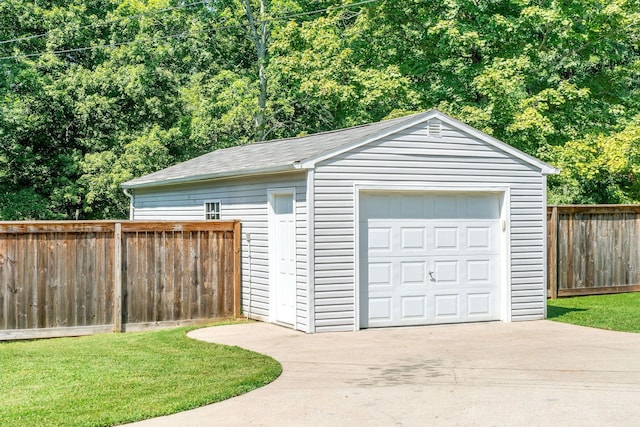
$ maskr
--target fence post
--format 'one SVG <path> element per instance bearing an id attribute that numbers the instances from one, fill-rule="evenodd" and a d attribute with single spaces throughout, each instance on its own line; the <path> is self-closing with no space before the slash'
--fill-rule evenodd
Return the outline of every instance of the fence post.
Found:
<path id="1" fill-rule="evenodd" d="M 123 319 L 122 315 L 123 303 L 122 280 L 122 226 L 120 222 L 116 222 L 114 230 L 114 307 L 113 314 L 114 332 L 123 332 Z"/>
<path id="2" fill-rule="evenodd" d="M 241 287 L 242 283 L 241 276 L 241 221 L 235 220 L 234 229 L 233 233 L 234 237 L 233 253 L 234 271 L 234 276 L 233 280 L 234 284 L 234 317 L 238 319 L 241 315 Z"/>
<path id="3" fill-rule="evenodd" d="M 558 246 L 557 242 L 558 230 L 558 210 L 557 206 L 553 206 L 551 212 L 550 220 L 548 224 L 549 229 L 548 244 L 548 281 L 550 289 L 550 299 L 557 299 L 558 281 L 557 273 L 558 261 Z"/>

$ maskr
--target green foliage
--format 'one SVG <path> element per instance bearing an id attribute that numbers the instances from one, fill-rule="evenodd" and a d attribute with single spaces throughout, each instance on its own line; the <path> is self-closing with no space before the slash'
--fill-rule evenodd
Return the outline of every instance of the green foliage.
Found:
<path id="1" fill-rule="evenodd" d="M 273 88 L 273 103 L 275 111 L 272 124 L 278 136 L 307 133 L 344 127 L 381 120 L 396 110 L 411 111 L 417 108 L 417 94 L 412 91 L 410 81 L 402 75 L 397 65 L 372 66 L 366 63 L 360 52 L 353 48 L 354 38 L 357 34 L 357 17 L 349 19 L 349 15 L 341 11 L 332 15 L 299 24 L 291 22 L 281 28 L 274 36 L 271 59 L 268 71 Z"/>
<path id="2" fill-rule="evenodd" d="M 342 0 L 261 0 L 269 20 L 265 66 L 267 102 L 261 108 L 258 57 L 248 26 L 243 0 L 210 0 L 200 5 L 177 0 L 14 0 L 0 3 L 0 41 L 32 35 L 38 36 L 0 45 L 0 61 L 0 219 L 73 218 L 78 210 L 82 218 L 113 218 L 126 216 L 128 201 L 119 188 L 120 182 L 215 149 L 249 143 L 266 135 L 267 139 L 292 136 L 370 122 L 432 108 L 440 109 L 528 153 L 563 168 L 562 174 L 549 180 L 549 201 L 554 203 L 639 202 L 637 153 L 640 110 L 640 2 L 636 0 L 575 0 L 560 2 L 524 0 L 493 0 L 383 1 L 347 8 Z M 250 0 L 254 11 L 260 10 L 260 0 Z"/>
<path id="3" fill-rule="evenodd" d="M 579 141 L 599 138 L 605 146 L 637 115 L 640 84 L 639 3 L 635 1 L 610 1 L 586 0 L 563 2 L 506 1 L 475 2 L 460 0 L 422 2 L 416 1 L 386 2 L 371 10 L 362 22 L 363 41 L 360 45 L 371 64 L 399 64 L 402 75 L 412 81 L 414 90 L 422 96 L 421 108 L 436 107 L 526 152 L 567 169 L 562 177 L 550 179 L 550 201 L 562 203 L 616 202 L 622 200 L 637 200 L 621 182 L 622 173 L 613 178 L 606 169 L 597 177 L 577 173 L 572 166 L 570 148 Z M 629 169 L 628 179 L 635 181 L 638 177 Z"/>
<path id="4" fill-rule="evenodd" d="M 38 426 L 95 426 L 116 425 L 174 413 L 222 400 L 247 392 L 273 381 L 281 372 L 281 365 L 271 358 L 242 349 L 197 341 L 186 337 L 187 327 L 178 329 L 138 333 L 98 335 L 87 337 L 0 343 L 0 424 L 7 427 L 31 425 Z"/>
<path id="5" fill-rule="evenodd" d="M 557 163 L 563 169 L 561 175 L 553 180 L 555 188 L 563 192 L 572 193 L 570 197 L 590 203 L 640 203 L 640 115 L 636 117 L 619 131 L 606 135 L 601 134 L 591 135 L 586 139 L 569 141 L 563 146 L 557 148 Z M 553 197 L 558 197 L 556 192 Z"/>
<path id="6" fill-rule="evenodd" d="M 626 293 L 622 294 L 590 296 L 554 299 L 548 301 L 548 318 L 551 320 L 585 326 L 618 331 L 640 333 L 640 293 Z"/>
<path id="7" fill-rule="evenodd" d="M 94 213 L 93 217 L 107 219 L 116 217 L 126 217 L 127 200 L 120 188 L 120 184 L 137 176 L 141 176 L 153 172 L 159 168 L 168 166 L 171 158 L 168 148 L 172 140 L 180 139 L 174 135 L 175 131 L 163 131 L 157 126 L 124 146 L 122 154 L 118 156 L 112 151 L 85 154 L 85 159 L 81 162 L 84 174 L 79 178 L 78 183 L 85 191 L 86 204 L 85 212 Z"/>

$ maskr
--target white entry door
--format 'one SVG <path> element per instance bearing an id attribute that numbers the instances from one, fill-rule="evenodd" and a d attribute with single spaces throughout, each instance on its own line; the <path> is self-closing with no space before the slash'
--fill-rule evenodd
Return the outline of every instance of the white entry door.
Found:
<path id="1" fill-rule="evenodd" d="M 271 223 L 270 238 L 271 242 L 270 247 L 271 268 L 270 279 L 271 298 L 273 298 L 271 305 L 272 312 L 272 319 L 278 322 L 294 325 L 295 319 L 296 266 L 295 255 L 295 220 L 293 194 L 273 194 L 270 199 L 271 203 Z"/>
<path id="2" fill-rule="evenodd" d="M 493 194 L 416 195 L 418 194 L 372 194 L 361 197 L 361 218 L 360 225 L 361 327 L 377 327 L 496 320 L 500 317 L 500 304 L 499 197 Z"/>

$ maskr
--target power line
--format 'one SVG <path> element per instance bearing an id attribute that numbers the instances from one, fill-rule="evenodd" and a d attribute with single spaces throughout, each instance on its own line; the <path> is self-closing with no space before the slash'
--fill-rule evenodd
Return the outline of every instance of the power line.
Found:
<path id="1" fill-rule="evenodd" d="M 0 60 L 4 60 L 35 57 L 47 54 L 52 54 L 56 55 L 61 54 L 79 52 L 107 48 L 115 48 L 121 46 L 168 39 L 172 38 L 176 38 L 193 34 L 202 33 L 209 30 L 200 30 L 198 31 L 190 31 L 159 37 L 148 39 L 133 40 L 124 42 L 83 47 L 79 48 L 67 49 L 47 52 L 43 52 L 28 54 L 0 57 Z"/>
<path id="2" fill-rule="evenodd" d="M 182 6 L 178 6 L 155 10 L 132 15 L 122 16 L 115 19 L 76 27 L 72 29 L 76 30 L 99 27 L 112 24 L 127 19 L 133 19 L 180 9 L 185 9 L 197 5 L 209 3 L 210 0 L 203 0 L 191 3 Z M 50 34 L 53 30 L 51 30 L 46 32 L 38 34 L 26 36 L 0 41 L 0 45 L 17 42 L 27 41 L 28 40 L 45 37 Z"/>
<path id="3" fill-rule="evenodd" d="M 52 54 L 54 55 L 79 52 L 107 48 L 114 48 L 126 45 L 135 44 L 146 42 L 162 40 L 187 36 L 207 32 L 211 30 L 216 30 L 240 27 L 244 27 L 245 24 L 231 24 L 233 25 L 219 26 L 204 30 L 192 31 L 187 31 L 170 35 L 148 39 L 134 40 L 124 42 L 91 46 L 53 51 L 0 57 L 0 61 L 13 59 L 37 57 L 47 54 Z M 279 21 L 326 12 L 330 10 L 340 10 L 368 4 L 380 1 L 381 0 L 364 0 L 359 2 L 333 7 L 306 12 L 302 12 L 273 18 L 266 19 L 267 22 Z M 206 0 L 197 3 L 206 3 Z M 173 9 L 178 9 L 181 7 L 177 7 Z"/>

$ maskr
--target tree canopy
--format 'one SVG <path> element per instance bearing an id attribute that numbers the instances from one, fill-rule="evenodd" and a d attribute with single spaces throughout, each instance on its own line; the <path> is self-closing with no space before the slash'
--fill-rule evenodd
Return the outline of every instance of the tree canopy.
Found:
<path id="1" fill-rule="evenodd" d="M 126 218 L 129 202 L 120 189 L 121 182 L 218 148 L 345 127 L 436 108 L 563 170 L 549 181 L 550 203 L 640 203 L 640 0 L 490 0 L 364 0 L 8 0 L 0 4 L 0 220 L 75 218 Z"/>

